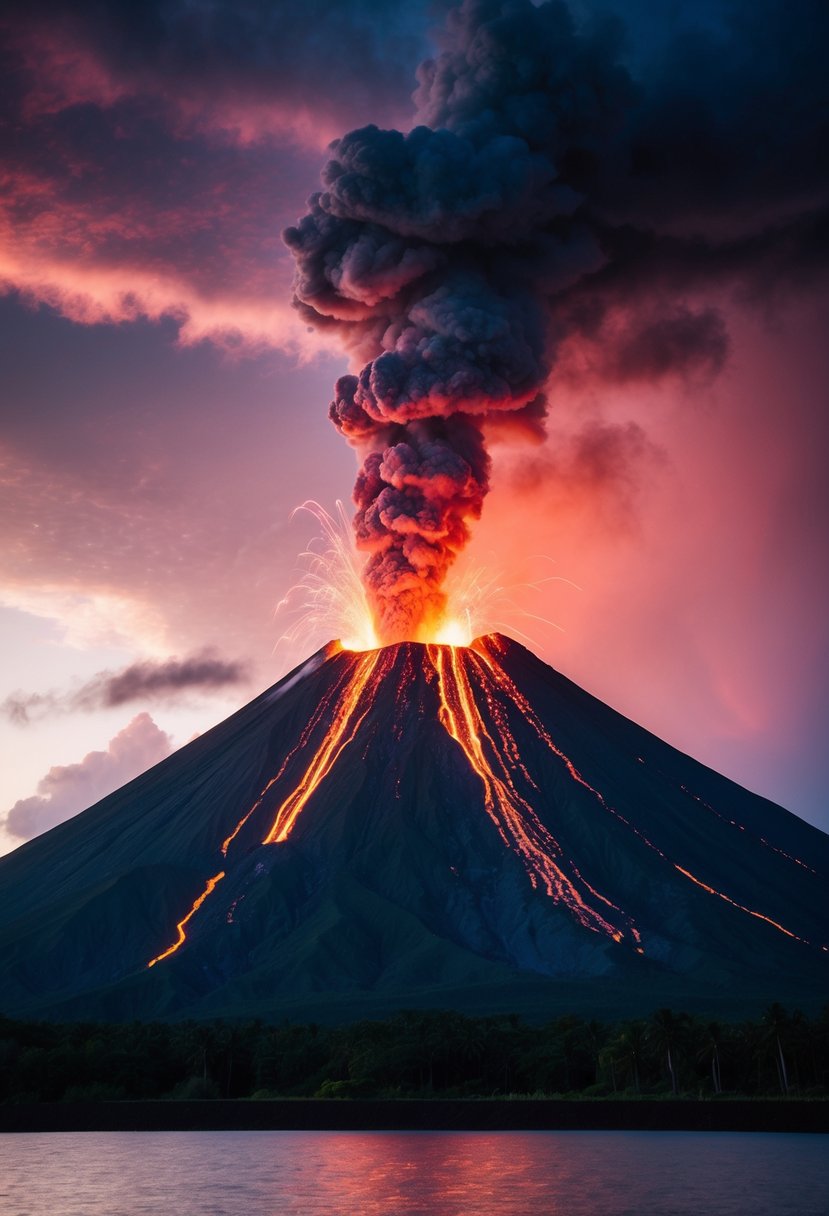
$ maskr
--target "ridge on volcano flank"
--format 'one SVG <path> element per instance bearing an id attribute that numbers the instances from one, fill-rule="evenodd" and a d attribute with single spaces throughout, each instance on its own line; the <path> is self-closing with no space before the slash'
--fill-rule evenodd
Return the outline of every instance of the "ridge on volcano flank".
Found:
<path id="1" fill-rule="evenodd" d="M 0 950 L 6 1014 L 123 1019 L 171 1016 L 286 1016 L 344 1019 L 417 1006 L 549 1016 L 551 1010 L 625 1015 L 666 1003 L 735 1016 L 781 996 L 807 1006 L 825 999 L 829 959 L 825 885 L 829 870 L 829 837 L 678 752 L 575 686 L 517 643 L 492 634 L 465 648 L 407 642 L 359 653 L 331 643 L 246 707 L 107 799 L 0 860 Z"/>

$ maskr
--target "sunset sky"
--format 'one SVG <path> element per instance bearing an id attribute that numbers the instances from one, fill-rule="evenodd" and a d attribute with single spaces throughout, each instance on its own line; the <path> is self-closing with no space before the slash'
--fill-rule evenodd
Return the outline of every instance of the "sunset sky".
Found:
<path id="1" fill-rule="evenodd" d="M 36 0 L 0 22 L 3 67 L 0 180 L 0 471 L 0 740 L 0 853 L 79 811 L 247 701 L 328 639 L 313 631 L 282 638 L 296 621 L 276 607 L 302 572 L 298 556 L 318 528 L 298 504 L 350 502 L 356 456 L 326 417 L 335 379 L 356 368 L 336 331 L 313 332 L 291 307 L 293 262 L 280 233 L 303 213 L 333 139 L 363 124 L 411 129 L 417 64 L 438 50 L 448 4 L 360 2 L 83 4 Z M 682 750 L 829 831 L 827 507 L 827 181 L 813 143 L 827 128 L 824 5 L 573 0 L 576 36 L 604 29 L 595 42 L 660 116 L 652 146 L 671 147 L 639 196 L 617 163 L 588 207 L 632 249 L 658 229 L 661 250 L 682 242 L 683 256 L 627 257 L 636 272 L 604 281 L 600 320 L 574 324 L 580 300 L 556 314 L 546 438 L 494 436 L 492 488 L 457 574 L 485 569 L 498 587 L 487 624 L 517 636 L 570 678 Z"/>

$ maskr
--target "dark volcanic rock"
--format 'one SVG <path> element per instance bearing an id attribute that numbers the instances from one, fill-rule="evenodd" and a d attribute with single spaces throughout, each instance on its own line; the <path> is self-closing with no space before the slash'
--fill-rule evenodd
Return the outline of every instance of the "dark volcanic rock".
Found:
<path id="1" fill-rule="evenodd" d="M 827 1000 L 829 836 L 674 750 L 572 684 L 518 644 L 494 635 L 460 650 L 407 643 L 364 655 L 327 647 L 238 713 L 89 810 L 0 860 L 0 1009 L 8 1015 L 119 1019 L 223 1015 L 343 1019 L 416 1006 L 454 1007 L 472 1012 L 519 1010 L 536 1017 L 566 1011 L 618 1017 L 668 1004 L 725 1015 L 751 1011 L 773 999 L 813 1006 Z M 177 950 L 147 966 L 180 938 L 178 926 L 209 887 Z"/>

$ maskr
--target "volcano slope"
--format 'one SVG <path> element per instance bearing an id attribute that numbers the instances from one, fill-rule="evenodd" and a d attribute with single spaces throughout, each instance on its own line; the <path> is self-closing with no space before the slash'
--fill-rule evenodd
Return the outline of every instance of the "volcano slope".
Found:
<path id="1" fill-rule="evenodd" d="M 513 1011 L 540 1018 L 568 1011 L 600 1017 L 629 1016 L 667 1004 L 721 1016 L 747 1015 L 775 999 L 811 1008 L 827 1000 L 829 836 L 675 750 L 589 695 L 513 641 L 492 634 L 465 648 L 404 643 L 360 654 L 331 644 L 236 714 L 98 804 L 0 860 L 0 1010 L 8 1015 L 112 1020 L 216 1016 L 346 1020 L 416 1007 L 440 1007 L 478 1013 Z"/>

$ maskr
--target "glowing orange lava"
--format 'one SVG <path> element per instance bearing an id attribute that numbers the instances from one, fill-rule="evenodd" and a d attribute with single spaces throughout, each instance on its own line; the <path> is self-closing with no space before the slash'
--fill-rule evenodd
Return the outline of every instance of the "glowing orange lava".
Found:
<path id="1" fill-rule="evenodd" d="M 213 891 L 217 885 L 225 876 L 225 872 L 221 871 L 209 879 L 204 890 L 195 901 L 187 914 L 177 925 L 178 936 L 176 941 L 166 950 L 148 962 L 147 966 L 151 967 L 176 952 L 186 940 L 185 926 Z"/>
<path id="2" fill-rule="evenodd" d="M 789 853 L 770 842 L 763 836 L 752 832 L 743 824 L 724 815 L 699 795 L 694 793 L 683 784 L 678 787 L 696 802 L 714 815 L 719 819 L 740 831 L 752 835 L 763 846 L 813 874 L 819 876 L 817 871 L 801 859 Z"/>
<path id="3" fill-rule="evenodd" d="M 602 794 L 586 781 L 570 759 L 555 744 L 529 704 L 500 665 L 493 661 L 487 650 L 487 643 L 491 643 L 491 639 L 480 639 L 478 650 L 488 665 L 493 677 L 501 688 L 507 691 L 541 738 L 555 755 L 563 761 L 572 778 L 593 794 L 600 805 L 630 830 L 649 848 L 700 889 L 721 899 L 735 908 L 770 925 L 783 934 L 807 945 L 812 944 L 775 920 L 739 903 L 726 894 L 711 886 L 671 859 L 655 844 L 624 816 L 608 803 Z M 803 863 L 771 845 L 764 838 L 760 838 L 762 843 L 801 865 Z"/>
<path id="4" fill-rule="evenodd" d="M 621 942 L 624 932 L 589 903 L 579 886 L 611 910 L 621 912 L 615 905 L 583 881 L 577 871 L 570 878 L 556 859 L 563 860 L 562 849 L 518 790 L 515 778 L 520 775 L 534 785 L 519 758 L 517 745 L 509 730 L 505 717 L 492 715 L 499 738 L 493 738 L 478 707 L 466 668 L 480 662 L 473 651 L 465 651 L 462 656 L 452 647 L 428 646 L 428 654 L 437 673 L 440 702 L 440 722 L 462 748 L 471 767 L 483 784 L 485 809 L 505 844 L 519 854 L 534 888 L 541 880 L 548 895 L 566 906 L 583 926 Z M 490 711 L 495 704 L 488 698 Z"/>
<path id="5" fill-rule="evenodd" d="M 559 746 L 497 658 L 503 643 L 496 637 L 481 638 L 470 647 L 463 621 L 444 622 L 442 640 L 425 644 L 423 664 L 411 645 L 398 665 L 399 646 L 366 649 L 332 646 L 329 658 L 337 657 L 339 667 L 310 716 L 295 745 L 220 847 L 223 857 L 272 789 L 281 801 L 263 845 L 284 843 L 303 810 L 331 773 L 345 749 L 355 742 L 384 681 L 395 678 L 395 713 L 387 728 L 399 742 L 410 720 L 410 699 L 421 674 L 437 690 L 439 722 L 460 748 L 483 791 L 483 808 L 503 842 L 520 860 L 534 889 L 540 885 L 549 897 L 566 908 L 583 927 L 643 952 L 641 934 L 628 914 L 588 882 L 532 808 L 540 788 L 522 756 L 511 722 L 523 720 L 566 772 L 597 804 L 676 872 L 703 891 L 800 942 L 809 943 L 773 918 L 743 905 L 676 862 L 613 806 L 583 775 Z M 226 874 L 223 869 L 207 881 L 207 885 L 178 925 L 175 943 L 149 962 L 150 967 L 176 952 L 186 940 L 185 927 Z M 280 784 L 307 752 L 303 774 L 284 797 Z M 806 864 L 759 837 L 761 843 L 802 866 Z M 372 731 L 363 731 L 363 755 L 371 748 Z M 721 819 L 726 817 L 682 787 L 690 795 Z M 394 790 L 400 796 L 400 776 Z"/>
<path id="6" fill-rule="evenodd" d="M 757 911 L 748 908 L 738 903 L 725 894 L 703 882 L 687 870 L 673 862 L 676 869 L 692 882 L 707 892 L 718 897 L 744 913 L 761 920 L 767 923 L 787 936 L 808 945 L 807 941 L 786 928 L 778 922 Z"/>
<path id="7" fill-rule="evenodd" d="M 264 840 L 263 844 L 280 843 L 286 839 L 299 815 L 315 791 L 328 774 L 342 751 L 354 738 L 370 707 L 370 698 L 364 694 L 377 664 L 380 651 L 369 651 L 363 653 L 356 664 L 350 681 L 335 706 L 333 719 L 321 745 L 314 754 L 300 783 L 280 806 L 271 829 Z"/>

